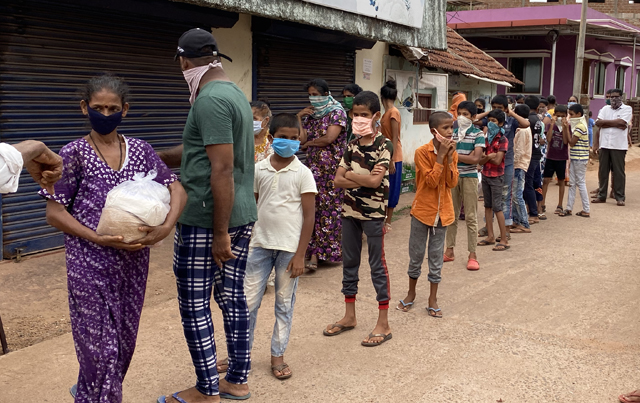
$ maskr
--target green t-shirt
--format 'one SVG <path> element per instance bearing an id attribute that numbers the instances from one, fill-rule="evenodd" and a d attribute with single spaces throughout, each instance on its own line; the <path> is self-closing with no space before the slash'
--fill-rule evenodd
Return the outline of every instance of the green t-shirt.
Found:
<path id="1" fill-rule="evenodd" d="M 181 167 L 181 181 L 188 195 L 188 200 L 179 222 L 186 225 L 208 228 L 213 228 L 213 214 L 214 206 L 210 183 L 211 165 L 205 147 L 209 145 L 222 144 L 233 144 L 234 154 L 234 176 L 235 198 L 228 228 L 233 228 L 257 221 L 257 208 L 253 192 L 254 172 L 254 147 L 252 110 L 244 94 L 234 83 L 225 81 L 213 81 L 203 86 L 189 113 L 183 134 L 183 142 L 184 148 Z"/>

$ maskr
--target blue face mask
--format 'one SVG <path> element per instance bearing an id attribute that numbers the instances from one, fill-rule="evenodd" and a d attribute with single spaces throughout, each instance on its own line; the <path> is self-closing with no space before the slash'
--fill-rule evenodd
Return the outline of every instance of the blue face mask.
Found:
<path id="1" fill-rule="evenodd" d="M 502 128 L 495 123 L 490 121 L 489 121 L 487 126 L 488 130 L 488 136 L 489 144 L 491 144 L 495 138 L 497 134 L 501 132 Z"/>
<path id="2" fill-rule="evenodd" d="M 93 130 L 98 133 L 102 135 L 106 135 L 114 131 L 122 121 L 122 111 L 106 116 L 90 107 L 87 101 L 87 107 L 90 123 Z"/>
<path id="3" fill-rule="evenodd" d="M 570 107 L 578 103 L 576 102 L 568 102 L 568 107 Z"/>
<path id="4" fill-rule="evenodd" d="M 299 149 L 300 141 L 295 140 L 291 140 L 280 138 L 274 138 L 272 145 L 274 152 L 281 157 L 288 158 L 294 155 Z"/>

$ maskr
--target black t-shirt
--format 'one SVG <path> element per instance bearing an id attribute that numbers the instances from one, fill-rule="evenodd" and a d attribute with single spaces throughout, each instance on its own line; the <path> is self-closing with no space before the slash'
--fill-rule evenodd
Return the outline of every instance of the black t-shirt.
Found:
<path id="1" fill-rule="evenodd" d="M 533 139 L 532 144 L 532 150 L 531 161 L 540 161 L 542 158 L 542 152 L 540 142 L 540 138 L 545 135 L 544 132 L 544 124 L 536 113 L 533 113 L 528 116 Z"/>

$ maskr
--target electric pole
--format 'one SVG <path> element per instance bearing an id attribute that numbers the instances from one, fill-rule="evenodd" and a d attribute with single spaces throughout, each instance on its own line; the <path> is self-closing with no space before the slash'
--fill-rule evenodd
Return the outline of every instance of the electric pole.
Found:
<path id="1" fill-rule="evenodd" d="M 588 7 L 588 0 L 582 0 L 581 19 L 579 29 L 579 34 L 577 44 L 575 69 L 574 73 L 573 92 L 576 96 L 580 97 L 582 88 L 582 76 L 584 60 L 585 41 L 586 33 L 586 22 Z"/>

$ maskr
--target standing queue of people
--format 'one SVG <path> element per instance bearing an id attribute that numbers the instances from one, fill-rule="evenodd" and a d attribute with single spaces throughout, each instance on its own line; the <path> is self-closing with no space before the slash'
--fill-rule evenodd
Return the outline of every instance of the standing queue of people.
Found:
<path id="1" fill-rule="evenodd" d="M 175 229 L 173 266 L 184 333 L 196 374 L 194 387 L 159 397 L 158 403 L 218 402 L 220 398 L 243 400 L 251 396 L 247 382 L 258 312 L 269 277 L 274 273 L 276 319 L 271 344 L 271 369 L 274 377 L 285 380 L 294 374 L 284 358 L 290 334 L 298 279 L 305 269 L 316 270 L 319 261 L 343 262 L 344 316 L 324 329 L 324 336 L 333 337 L 355 328 L 363 233 L 366 237 L 371 275 L 378 302 L 378 321 L 361 343 L 365 347 L 377 347 L 393 338 L 387 315 L 391 298 L 384 242 L 399 195 L 402 162 L 400 113 L 393 105 L 398 93 L 394 81 L 387 82 L 378 95 L 353 85 L 344 88 L 345 107 L 332 98 L 327 82 L 317 78 L 306 85 L 311 105 L 297 114 L 272 115 L 268 104 L 259 101 L 249 104 L 241 90 L 226 75 L 219 58 L 225 58 L 210 32 L 193 28 L 180 37 L 176 56 L 189 87 L 191 107 L 180 146 L 156 154 L 147 142 L 121 135 L 117 129 L 128 110 L 128 87 L 121 78 L 107 74 L 88 81 L 79 106 L 91 123 L 91 133 L 63 147 L 59 157 L 37 144 L 26 144 L 22 153 L 26 167 L 42 187 L 41 195 L 47 199 L 47 221 L 65 233 L 70 315 L 75 348 L 80 366 L 77 384 L 70 390 L 76 402 L 122 402 L 122 384 L 134 352 L 149 267 L 149 249 Z M 576 215 L 590 217 L 585 181 L 589 150 L 588 125 L 581 105 L 555 105 L 551 114 L 546 112 L 547 102 L 530 95 L 511 108 L 507 97 L 495 96 L 488 112 L 483 101 L 458 100 L 454 113 L 433 112 L 428 121 L 433 140 L 415 150 L 416 194 L 411 210 L 407 296 L 395 307 L 404 313 L 413 308 L 417 293 L 417 283 L 426 254 L 430 287 L 427 311 L 432 318 L 444 317 L 436 297 L 443 263 L 453 261 L 458 219 L 464 203 L 468 238 L 468 270 L 480 269 L 475 246 L 494 245 L 494 251 L 508 250 L 510 233 L 530 232 L 530 225 L 543 217 L 545 193 L 553 173 L 563 185 L 566 161 L 571 160 L 568 208 L 557 207 L 559 216 L 571 216 L 576 193 L 579 189 L 584 210 Z M 167 187 L 171 195 L 171 210 L 162 226 L 139 228 L 146 235 L 134 244 L 123 243 L 122 237 L 98 235 L 96 229 L 108 191 L 137 174 L 157 171 L 155 181 Z M 616 89 L 611 92 L 611 105 L 599 112 L 593 148 L 601 155 L 599 199 L 606 193 L 609 170 L 614 173 L 616 199 L 624 205 L 624 156 L 619 139 L 631 121 Z M 222 312 L 228 357 L 219 361 L 210 309 L 212 295 Z M 485 239 L 478 242 L 477 208 L 480 168 L 485 211 Z M 540 184 L 542 146 L 549 146 Z M 498 221 L 500 237 L 494 236 L 493 217 Z M 180 166 L 181 182 L 169 169 Z M 305 164 L 296 156 L 306 151 Z"/>

